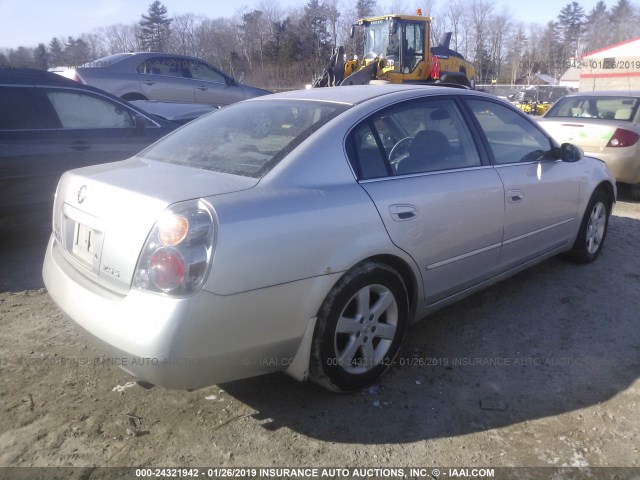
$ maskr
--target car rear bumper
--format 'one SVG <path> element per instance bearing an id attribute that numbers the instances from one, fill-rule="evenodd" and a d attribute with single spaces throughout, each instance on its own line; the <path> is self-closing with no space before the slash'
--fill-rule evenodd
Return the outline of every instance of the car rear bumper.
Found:
<path id="1" fill-rule="evenodd" d="M 601 152 L 585 152 L 585 155 L 601 159 L 606 163 L 615 178 L 618 182 L 633 184 L 640 183 L 640 146 L 635 145 L 631 147 L 617 148 L 607 148 Z"/>
<path id="2" fill-rule="evenodd" d="M 294 358 L 310 318 L 314 316 L 323 297 L 337 279 L 333 274 L 223 297 L 203 290 L 189 298 L 173 298 L 132 289 L 123 297 L 95 284 L 75 270 L 62 255 L 53 236 L 48 243 L 43 270 L 44 281 L 50 295 L 65 315 L 81 328 L 119 366 L 138 379 L 168 388 L 191 389 L 286 369 Z"/>

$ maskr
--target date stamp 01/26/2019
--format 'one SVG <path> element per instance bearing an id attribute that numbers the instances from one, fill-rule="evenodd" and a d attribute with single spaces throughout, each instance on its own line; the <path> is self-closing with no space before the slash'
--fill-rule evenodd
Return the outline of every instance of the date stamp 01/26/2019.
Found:
<path id="1" fill-rule="evenodd" d="M 618 60 L 614 58 L 602 58 L 600 59 L 575 59 L 564 62 L 565 68 L 585 69 L 594 70 L 598 69 L 611 70 L 640 70 L 640 59 L 622 59 Z"/>

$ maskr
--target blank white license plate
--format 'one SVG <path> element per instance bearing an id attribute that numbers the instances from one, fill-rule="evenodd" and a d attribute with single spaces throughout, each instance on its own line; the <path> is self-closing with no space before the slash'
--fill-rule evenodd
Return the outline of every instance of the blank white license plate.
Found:
<path id="1" fill-rule="evenodd" d="M 92 266 L 95 258 L 97 258 L 98 242 L 98 236 L 96 231 L 80 223 L 76 223 L 75 228 L 72 252 L 75 256 Z"/>

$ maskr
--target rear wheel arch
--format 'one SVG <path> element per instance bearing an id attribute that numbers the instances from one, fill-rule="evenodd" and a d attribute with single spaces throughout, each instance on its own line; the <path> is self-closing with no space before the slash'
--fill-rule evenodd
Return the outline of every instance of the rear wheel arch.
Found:
<path id="1" fill-rule="evenodd" d="M 371 257 L 365 260 L 387 265 L 398 272 L 404 282 L 409 304 L 410 315 L 412 318 L 417 307 L 419 287 L 420 284 L 410 265 L 404 260 L 396 256 L 386 254 Z"/>
<path id="2" fill-rule="evenodd" d="M 412 315 L 410 291 L 416 292 L 411 268 L 403 261 L 390 255 L 379 255 L 363 260 L 344 273 L 328 293 L 319 309 L 312 342 L 309 363 L 309 377 L 316 383 L 332 391 L 352 391 L 363 387 L 377 380 L 390 366 L 400 347 Z M 357 360 L 361 353 L 365 360 L 376 358 L 375 366 L 369 363 L 359 364 L 336 363 L 337 359 Z M 370 307 L 364 302 L 373 301 Z M 365 355 L 368 345 L 370 352 Z M 344 329 L 345 321 L 348 327 Z"/>

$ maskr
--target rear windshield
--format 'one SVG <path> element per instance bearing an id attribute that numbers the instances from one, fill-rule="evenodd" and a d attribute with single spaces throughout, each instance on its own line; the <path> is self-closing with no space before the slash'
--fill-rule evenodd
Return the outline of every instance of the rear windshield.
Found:
<path id="1" fill-rule="evenodd" d="M 107 67 L 123 59 L 130 57 L 132 55 L 125 53 L 119 53 L 121 54 L 116 54 L 100 58 L 90 62 L 83 64 L 82 67 L 91 68 L 98 68 Z"/>
<path id="2" fill-rule="evenodd" d="M 619 96 L 606 96 L 602 97 L 592 96 L 574 96 L 561 99 L 547 113 L 546 117 L 570 117 L 593 118 L 629 121 L 634 118 L 638 105 L 638 98 Z"/>
<path id="3" fill-rule="evenodd" d="M 231 105 L 193 122 L 166 137 L 142 152 L 139 156 L 151 160 L 256 178 L 261 178 L 298 145 L 311 134 L 348 107 L 344 105 L 321 102 L 285 100 L 261 100 Z"/>

